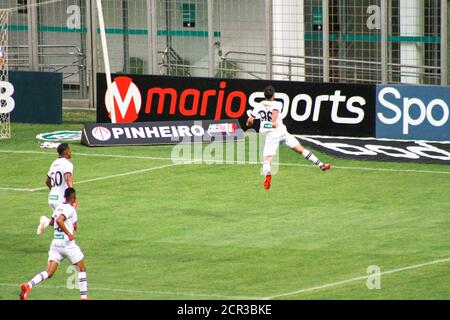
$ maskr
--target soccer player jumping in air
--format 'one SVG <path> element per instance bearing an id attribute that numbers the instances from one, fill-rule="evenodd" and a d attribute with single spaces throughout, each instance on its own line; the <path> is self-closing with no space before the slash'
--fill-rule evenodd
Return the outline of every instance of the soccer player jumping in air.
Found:
<path id="1" fill-rule="evenodd" d="M 275 100 L 275 90 L 273 86 L 267 86 L 264 91 L 265 100 L 263 101 L 249 113 L 249 117 L 247 121 L 247 126 L 250 127 L 253 125 L 255 119 L 260 119 L 260 132 L 266 134 L 266 138 L 263 157 L 264 155 L 263 173 L 265 177 L 264 186 L 266 190 L 270 189 L 272 177 L 271 166 L 273 158 L 276 154 L 280 142 L 316 165 L 323 171 L 329 170 L 332 166 L 331 164 L 325 164 L 318 159 L 314 154 L 304 148 L 295 137 L 288 133 L 280 115 L 283 106 L 281 102 Z"/>
<path id="2" fill-rule="evenodd" d="M 75 242 L 74 233 L 78 228 L 78 219 L 75 207 L 76 199 L 76 191 L 72 188 L 67 188 L 64 195 L 66 201 L 59 205 L 55 210 L 51 219 L 54 226 L 54 237 L 49 252 L 48 266 L 46 271 L 40 273 L 27 283 L 22 284 L 20 296 L 20 300 L 27 300 L 30 293 L 33 288 L 43 281 L 53 276 L 61 262 L 66 258 L 74 265 L 78 268 L 78 275 L 81 298 L 81 300 L 88 300 L 87 292 L 88 290 L 86 268 L 84 262 L 84 254 Z"/>

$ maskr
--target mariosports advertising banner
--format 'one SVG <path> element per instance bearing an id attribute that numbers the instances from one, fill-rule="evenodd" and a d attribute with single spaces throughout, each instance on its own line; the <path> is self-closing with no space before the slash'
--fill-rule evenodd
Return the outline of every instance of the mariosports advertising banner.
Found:
<path id="1" fill-rule="evenodd" d="M 264 99 L 263 90 L 269 84 L 273 85 L 277 92 L 276 98 L 283 102 L 282 116 L 289 132 L 297 134 L 327 135 L 361 137 L 375 137 L 375 116 L 376 86 L 359 84 L 336 84 L 232 79 L 192 78 L 144 75 L 112 75 L 113 81 L 111 90 L 107 92 L 106 74 L 97 74 L 97 122 L 102 123 L 111 123 L 110 111 L 114 108 L 117 123 L 200 120 L 215 120 L 238 119 L 244 129 L 248 110 L 252 109 L 257 103 Z"/>

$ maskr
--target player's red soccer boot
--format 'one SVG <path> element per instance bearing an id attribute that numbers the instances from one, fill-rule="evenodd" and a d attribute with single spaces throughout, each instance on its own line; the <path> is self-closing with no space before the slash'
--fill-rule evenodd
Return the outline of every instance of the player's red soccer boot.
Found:
<path id="1" fill-rule="evenodd" d="M 332 164 L 325 164 L 320 167 L 320 168 L 322 171 L 326 171 L 330 169 L 332 166 Z"/>
<path id="2" fill-rule="evenodd" d="M 271 185 L 272 176 L 271 175 L 267 175 L 264 183 L 264 188 L 267 190 L 269 190 Z"/>
<path id="3" fill-rule="evenodd" d="M 31 290 L 30 286 L 26 283 L 24 284 L 22 284 L 21 288 L 20 299 L 23 300 L 27 300 Z"/>

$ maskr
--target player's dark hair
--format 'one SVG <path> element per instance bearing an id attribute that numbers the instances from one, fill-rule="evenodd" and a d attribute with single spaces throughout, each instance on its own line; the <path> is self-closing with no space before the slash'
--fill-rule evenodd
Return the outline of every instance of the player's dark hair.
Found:
<path id="1" fill-rule="evenodd" d="M 272 86 L 270 85 L 266 87 L 264 91 L 264 95 L 267 100 L 269 100 L 273 98 L 275 93 L 275 88 Z"/>
<path id="2" fill-rule="evenodd" d="M 64 195 L 65 199 L 70 199 L 76 192 L 74 188 L 67 188 L 65 191 Z"/>
<path id="3" fill-rule="evenodd" d="M 65 143 L 61 143 L 57 148 L 57 151 L 60 156 L 63 156 L 66 150 L 69 148 L 69 144 Z"/>

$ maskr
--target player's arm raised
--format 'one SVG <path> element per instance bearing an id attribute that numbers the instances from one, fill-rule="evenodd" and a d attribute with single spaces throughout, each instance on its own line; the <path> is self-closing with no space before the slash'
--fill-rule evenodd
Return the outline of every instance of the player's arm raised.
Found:
<path id="1" fill-rule="evenodd" d="M 253 126 L 254 122 L 254 121 L 257 117 L 257 112 L 256 114 L 254 109 L 253 111 L 250 110 L 247 111 L 248 118 L 246 124 L 247 127 L 249 127 Z"/>
<path id="2" fill-rule="evenodd" d="M 249 127 L 253 126 L 254 122 L 255 119 L 251 116 L 249 116 L 248 120 L 247 118 L 246 126 Z"/>
<path id="3" fill-rule="evenodd" d="M 65 224 L 66 217 L 62 214 L 58 217 L 57 222 L 57 224 L 60 229 L 67 235 L 70 241 L 74 241 L 75 240 L 74 236 L 70 233 Z"/>

